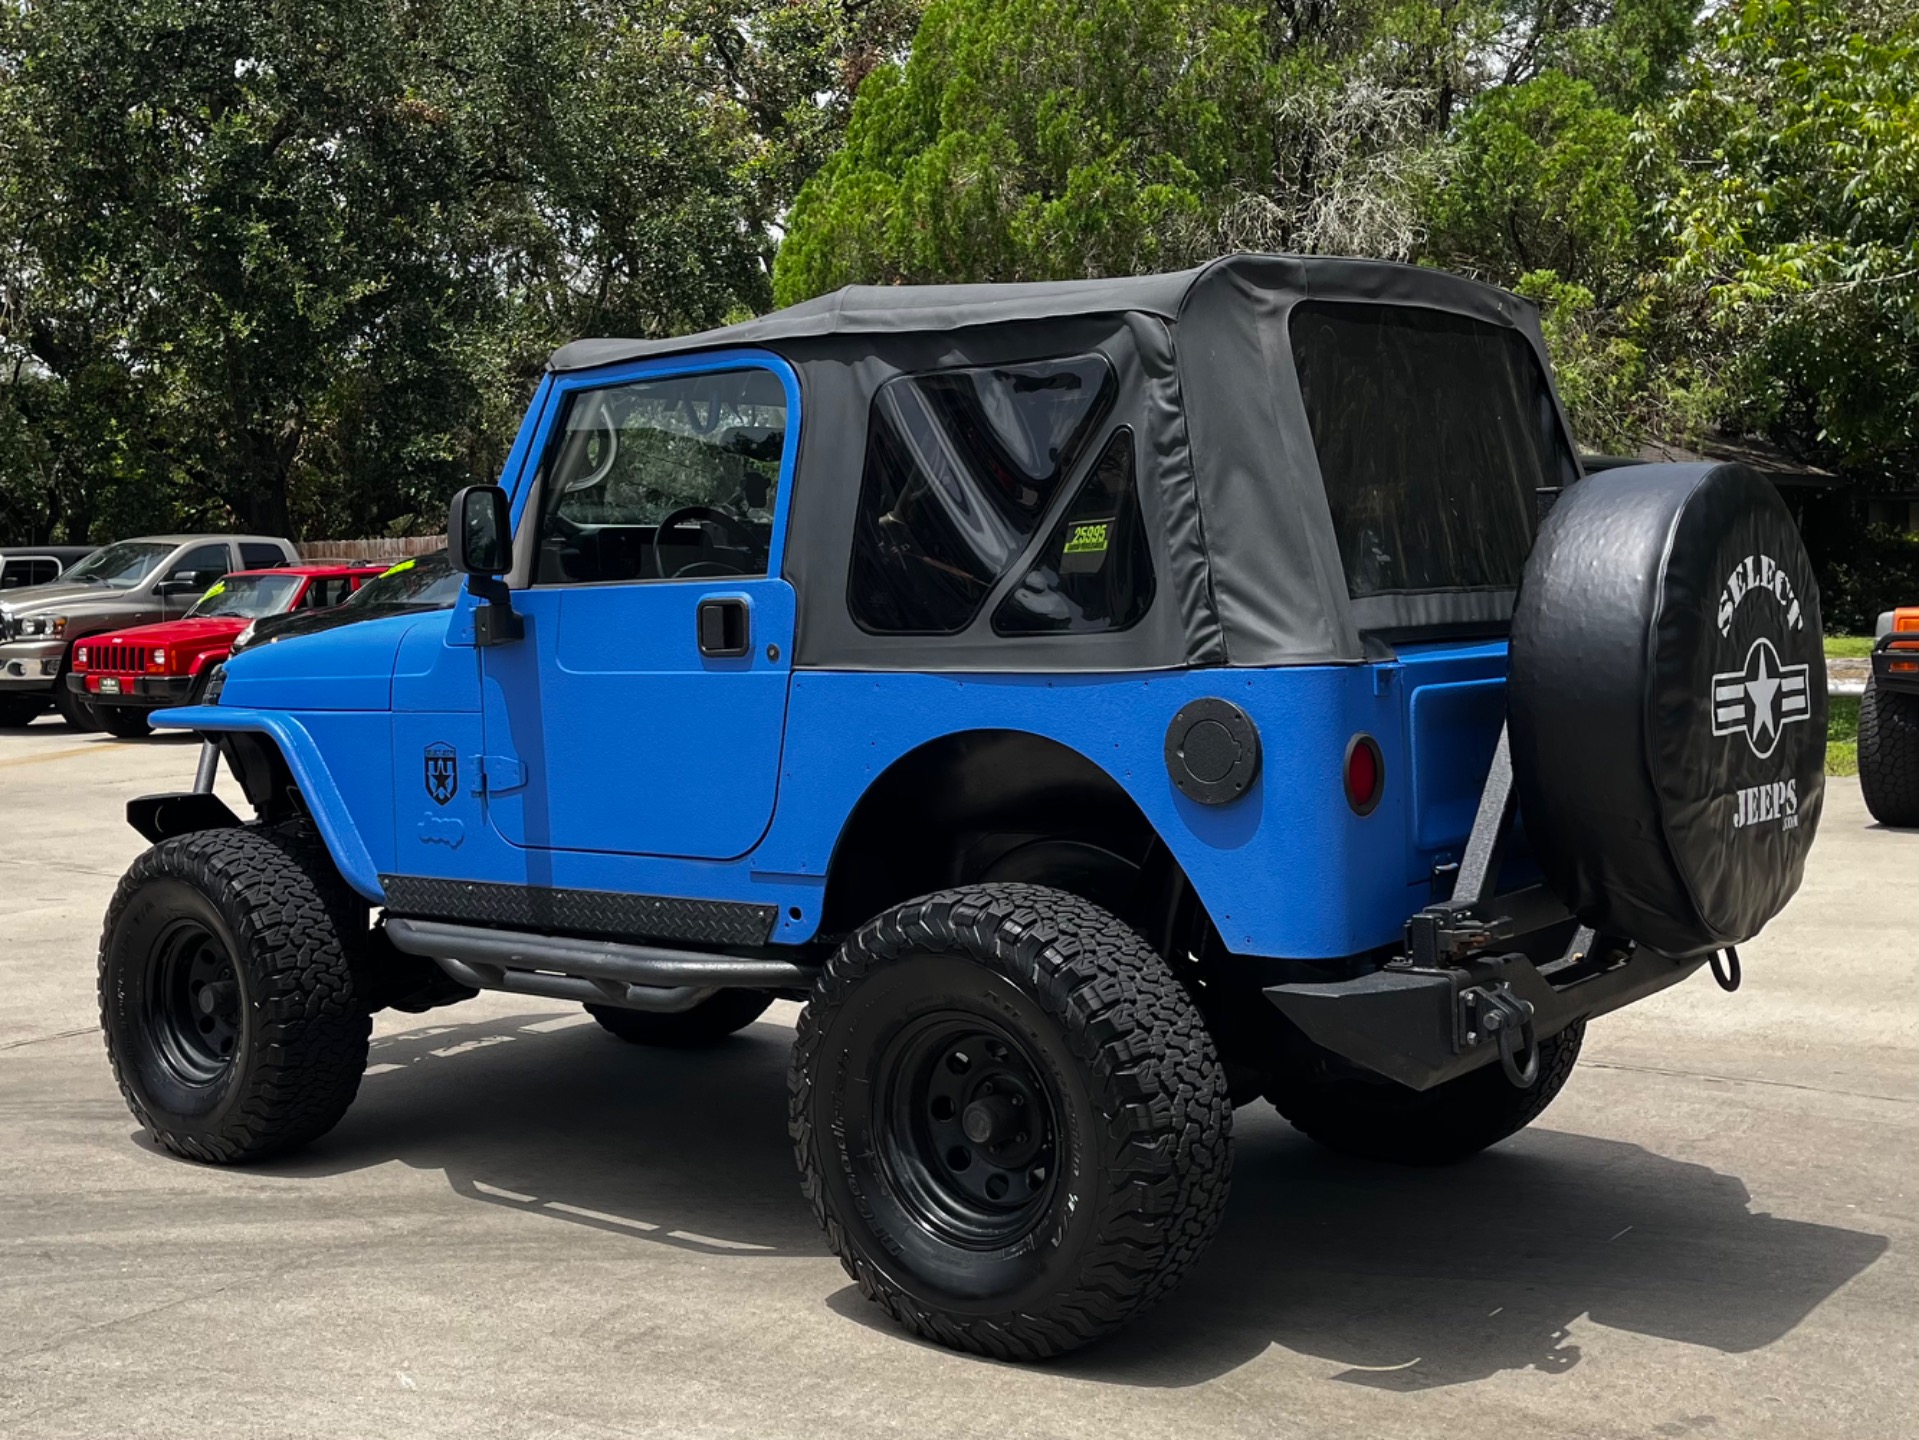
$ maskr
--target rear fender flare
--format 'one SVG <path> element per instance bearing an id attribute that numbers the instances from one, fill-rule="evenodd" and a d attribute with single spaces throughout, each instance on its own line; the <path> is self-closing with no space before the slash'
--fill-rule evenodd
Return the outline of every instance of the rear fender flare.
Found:
<path id="1" fill-rule="evenodd" d="M 222 733 L 262 734 L 274 744 L 283 757 L 325 845 L 341 875 L 355 891 L 372 904 L 384 905 L 385 898 L 375 865 L 313 739 L 297 719 L 289 714 L 201 705 L 163 711 L 155 716 L 155 726 L 194 730 L 212 740 Z"/>

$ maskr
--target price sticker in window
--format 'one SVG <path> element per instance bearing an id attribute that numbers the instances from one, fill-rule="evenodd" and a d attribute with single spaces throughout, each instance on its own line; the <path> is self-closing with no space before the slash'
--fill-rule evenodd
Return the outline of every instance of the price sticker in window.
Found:
<path id="1" fill-rule="evenodd" d="M 1064 553 L 1068 555 L 1104 554 L 1108 547 L 1109 521 L 1075 524 L 1065 546 Z"/>

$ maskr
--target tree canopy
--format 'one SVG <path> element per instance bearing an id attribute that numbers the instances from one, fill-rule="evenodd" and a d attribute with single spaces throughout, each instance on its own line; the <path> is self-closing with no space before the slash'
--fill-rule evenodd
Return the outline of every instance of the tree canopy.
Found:
<path id="1" fill-rule="evenodd" d="M 0 522 L 8 537 L 87 538 L 184 523 L 239 523 L 305 535 L 432 529 L 451 488 L 495 471 L 546 351 L 579 333 L 663 334 L 712 324 L 846 284 L 1059 277 L 1159 270 L 1240 248 L 1359 253 L 1440 265 L 1514 288 L 1540 302 L 1560 384 L 1583 445 L 1612 452 L 1724 430 L 1756 436 L 1869 485 L 1912 484 L 1919 439 L 1919 7 L 1902 0 L 1633 0 L 927 0 L 663 0 L 29 0 L 0 12 Z"/>
<path id="2" fill-rule="evenodd" d="M 778 217 L 838 137 L 857 80 L 909 34 L 913 10 L 885 0 L 325 0 L 35 0 L 0 15 L 0 528 L 10 535 L 100 536 L 178 524 L 235 522 L 275 533 L 355 534 L 434 526 L 453 487 L 497 470 L 536 368 L 552 346 L 583 332 L 668 334 L 767 306 Z"/>
<path id="3" fill-rule="evenodd" d="M 1919 244 L 1914 8 L 1882 0 L 1734 0 L 1696 20 L 1689 0 L 1012 0 L 934 0 L 907 60 L 874 73 L 859 95 L 844 146 L 800 192 L 775 270 L 775 297 L 787 303 L 845 283 L 1070 277 L 1188 264 L 1233 247 L 1359 253 L 1438 264 L 1515 288 L 1541 302 L 1567 402 L 1585 445 L 1616 451 L 1720 427 L 1768 435 L 1808 461 L 1883 479 L 1911 475 L 1919 455 Z"/>

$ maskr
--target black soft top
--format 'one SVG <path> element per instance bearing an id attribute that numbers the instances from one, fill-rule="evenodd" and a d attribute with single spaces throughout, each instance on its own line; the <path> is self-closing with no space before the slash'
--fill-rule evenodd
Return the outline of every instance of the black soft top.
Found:
<path id="1" fill-rule="evenodd" d="M 784 572 L 803 597 L 796 662 L 803 667 L 975 671 L 1136 671 L 1190 666 L 1355 663 L 1367 655 L 1365 634 L 1502 626 L 1512 614 L 1512 589 L 1350 594 L 1287 337 L 1287 316 L 1302 301 L 1356 302 L 1444 312 L 1521 333 L 1549 377 L 1535 306 L 1510 292 L 1436 270 L 1378 260 L 1236 254 L 1190 270 L 1138 277 L 1010 284 L 852 287 L 731 326 L 662 340 L 582 339 L 559 349 L 548 362 L 553 373 L 737 347 L 764 348 L 791 363 L 800 378 L 804 413 Z M 1091 352 L 1106 355 L 1121 385 L 1109 425 L 1129 425 L 1137 435 L 1141 499 L 1160 595 L 1138 626 L 1115 633 L 1004 638 L 990 632 L 988 602 L 973 625 L 956 635 L 877 635 L 857 626 L 843 603 L 873 396 L 895 376 L 958 366 L 1007 364 Z"/>
<path id="2" fill-rule="evenodd" d="M 554 352 L 547 368 L 558 373 L 638 359 L 738 346 L 779 348 L 779 342 L 827 337 L 948 332 L 969 327 L 1131 313 L 1177 321 L 1194 296 L 1214 287 L 1239 285 L 1306 298 L 1424 305 L 1508 325 L 1533 312 L 1532 304 L 1504 290 L 1433 269 L 1394 262 L 1340 257 L 1232 255 L 1186 270 L 1143 276 L 1039 282 L 948 285 L 852 286 L 730 326 L 662 340 L 591 338 L 575 341 Z"/>

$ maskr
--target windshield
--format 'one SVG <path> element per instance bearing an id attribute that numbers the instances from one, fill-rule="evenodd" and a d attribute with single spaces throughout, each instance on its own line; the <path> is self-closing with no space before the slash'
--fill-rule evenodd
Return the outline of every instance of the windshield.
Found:
<path id="1" fill-rule="evenodd" d="M 274 575 L 231 575 L 213 585 L 188 613 L 187 618 L 231 617 L 252 619 L 283 612 L 291 604 L 301 585 L 301 577 L 278 573 Z"/>
<path id="2" fill-rule="evenodd" d="M 362 586 L 346 603 L 357 606 L 395 604 L 432 608 L 455 603 L 464 577 L 452 569 L 443 551 L 430 555 L 403 560 Z"/>
<path id="3" fill-rule="evenodd" d="M 63 582 L 98 583 L 120 588 L 129 588 L 144 581 L 175 547 L 164 543 L 142 542 L 119 542 L 100 549 L 66 571 L 61 578 Z"/>

